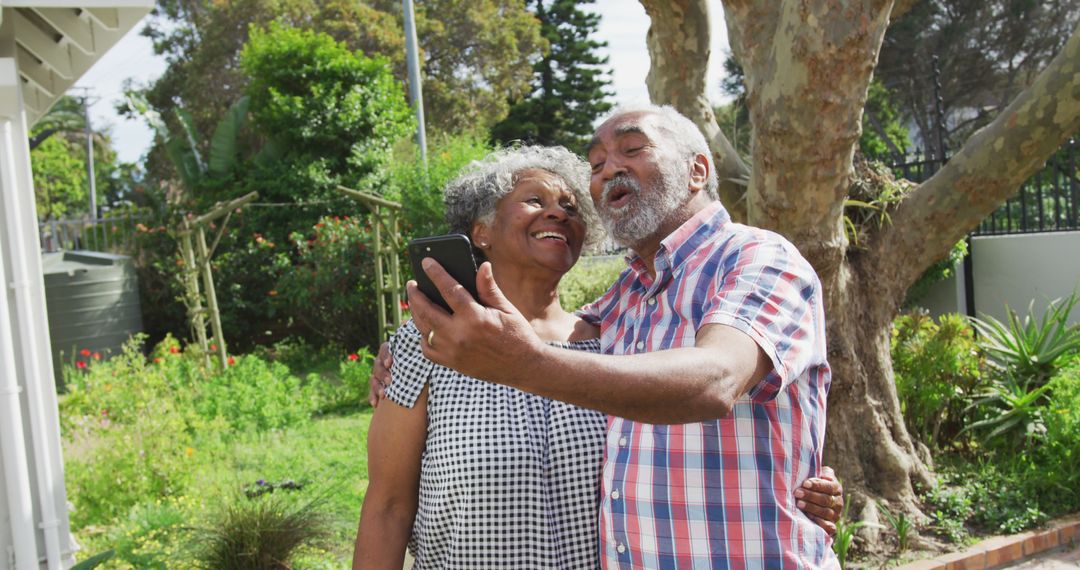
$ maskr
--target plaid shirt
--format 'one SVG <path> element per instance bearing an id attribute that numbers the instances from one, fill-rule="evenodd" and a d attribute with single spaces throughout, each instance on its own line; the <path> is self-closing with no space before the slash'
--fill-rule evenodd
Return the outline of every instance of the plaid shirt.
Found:
<path id="1" fill-rule="evenodd" d="M 603 297 L 580 312 L 584 318 L 601 323 L 601 348 L 607 354 L 629 354 L 693 346 L 697 329 L 709 324 L 731 325 L 752 337 L 772 361 L 773 370 L 735 405 L 729 417 L 684 425 L 652 425 L 609 416 L 601 492 L 601 555 L 604 568 L 838 568 L 825 532 L 797 509 L 793 492 L 802 480 L 819 473 L 830 371 L 826 361 L 824 320 L 820 284 L 814 272 L 793 245 L 774 233 L 734 223 L 719 202 L 713 203 L 664 239 L 655 259 L 655 279 L 649 275 L 640 257 L 628 257 L 629 267 Z"/>

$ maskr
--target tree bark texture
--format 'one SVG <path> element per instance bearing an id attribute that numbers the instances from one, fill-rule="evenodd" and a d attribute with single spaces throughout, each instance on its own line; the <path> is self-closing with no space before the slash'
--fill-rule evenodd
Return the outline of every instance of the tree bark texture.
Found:
<path id="1" fill-rule="evenodd" d="M 653 23 L 646 37 L 652 64 L 646 80 L 652 102 L 659 105 L 671 105 L 695 122 L 710 144 L 719 181 L 719 195 L 735 220 L 746 221 L 745 191 L 749 181 L 750 171 L 719 127 L 711 104 L 706 95 L 706 74 L 711 52 L 710 41 L 710 23 L 708 3 L 689 0 L 641 0 Z"/>
<path id="2" fill-rule="evenodd" d="M 748 223 L 781 233 L 794 243 L 819 272 L 825 294 L 830 363 L 834 371 L 824 460 L 835 467 L 857 506 L 873 506 L 869 499 L 884 499 L 913 513 L 919 513 L 913 483 L 930 484 L 933 475 L 906 430 L 896 394 L 889 351 L 890 327 L 905 293 L 918 277 L 1032 175 L 1063 141 L 1080 130 L 1080 31 L 1076 32 L 1061 54 L 995 122 L 974 136 L 940 172 L 914 191 L 891 214 L 892 224 L 860 230 L 860 248 L 850 248 L 844 229 L 844 203 L 854 178 L 853 163 L 868 88 L 887 26 L 914 3 L 910 1 L 866 0 L 780 0 L 773 2 L 725 0 L 724 5 L 731 47 L 744 69 L 753 136 L 753 163 L 746 195 Z M 653 64 L 647 81 L 654 103 L 669 103 L 694 120 L 714 126 L 703 86 L 708 50 L 707 0 L 641 1 L 652 20 L 647 42 Z M 726 139 L 703 128 L 713 145 Z"/>

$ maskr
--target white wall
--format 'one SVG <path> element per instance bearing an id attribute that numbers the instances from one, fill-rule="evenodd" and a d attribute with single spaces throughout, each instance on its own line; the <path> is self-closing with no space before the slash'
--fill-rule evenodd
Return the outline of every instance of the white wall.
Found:
<path id="1" fill-rule="evenodd" d="M 986 314 L 1001 320 L 1006 319 L 1006 305 L 1022 316 L 1026 314 L 1029 304 L 1033 299 L 1035 316 L 1041 316 L 1050 300 L 1066 297 L 1075 291 L 1080 295 L 1080 231 L 976 237 L 972 239 L 971 253 L 973 266 L 975 311 L 979 315 Z M 934 285 L 920 304 L 936 316 L 948 312 L 966 313 L 962 281 L 963 267 L 958 265 L 955 276 Z M 1080 323 L 1080 304 L 1071 315 L 1071 323 Z"/>

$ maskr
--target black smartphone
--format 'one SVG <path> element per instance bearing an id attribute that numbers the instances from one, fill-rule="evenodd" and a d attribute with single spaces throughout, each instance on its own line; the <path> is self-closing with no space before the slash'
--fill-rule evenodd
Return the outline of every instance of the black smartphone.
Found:
<path id="1" fill-rule="evenodd" d="M 414 239 L 408 243 L 408 251 L 414 278 L 417 282 L 419 290 L 450 313 L 451 309 L 421 266 L 421 260 L 427 257 L 434 259 L 457 281 L 470 292 L 474 299 L 478 298 L 476 287 L 477 267 L 469 238 L 460 233 Z"/>

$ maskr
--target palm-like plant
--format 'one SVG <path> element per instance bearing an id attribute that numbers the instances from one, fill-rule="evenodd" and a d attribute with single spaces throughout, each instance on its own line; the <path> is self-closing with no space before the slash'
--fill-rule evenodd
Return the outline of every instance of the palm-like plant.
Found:
<path id="1" fill-rule="evenodd" d="M 1060 358 L 1080 351 L 1080 326 L 1069 324 L 1070 314 L 1080 299 L 1075 292 L 1067 298 L 1052 300 L 1039 320 L 1033 319 L 1034 299 L 1029 305 L 1028 314 L 1021 319 L 1012 308 L 1007 308 L 1007 324 L 985 314 L 983 318 L 971 318 L 971 323 L 980 336 L 980 345 L 994 365 L 1026 390 L 1028 386 L 1042 386 L 1055 372 Z"/>
<path id="2" fill-rule="evenodd" d="M 973 402 L 967 409 L 981 409 L 985 417 L 965 427 L 960 433 L 973 431 L 981 434 L 980 439 L 984 446 L 999 438 L 1004 438 L 1008 445 L 1017 445 L 1037 439 L 1046 431 L 1041 404 L 1042 397 L 1051 387 L 1047 384 L 1030 389 L 1010 378 L 993 382 L 989 391 L 980 395 L 980 399 Z"/>

